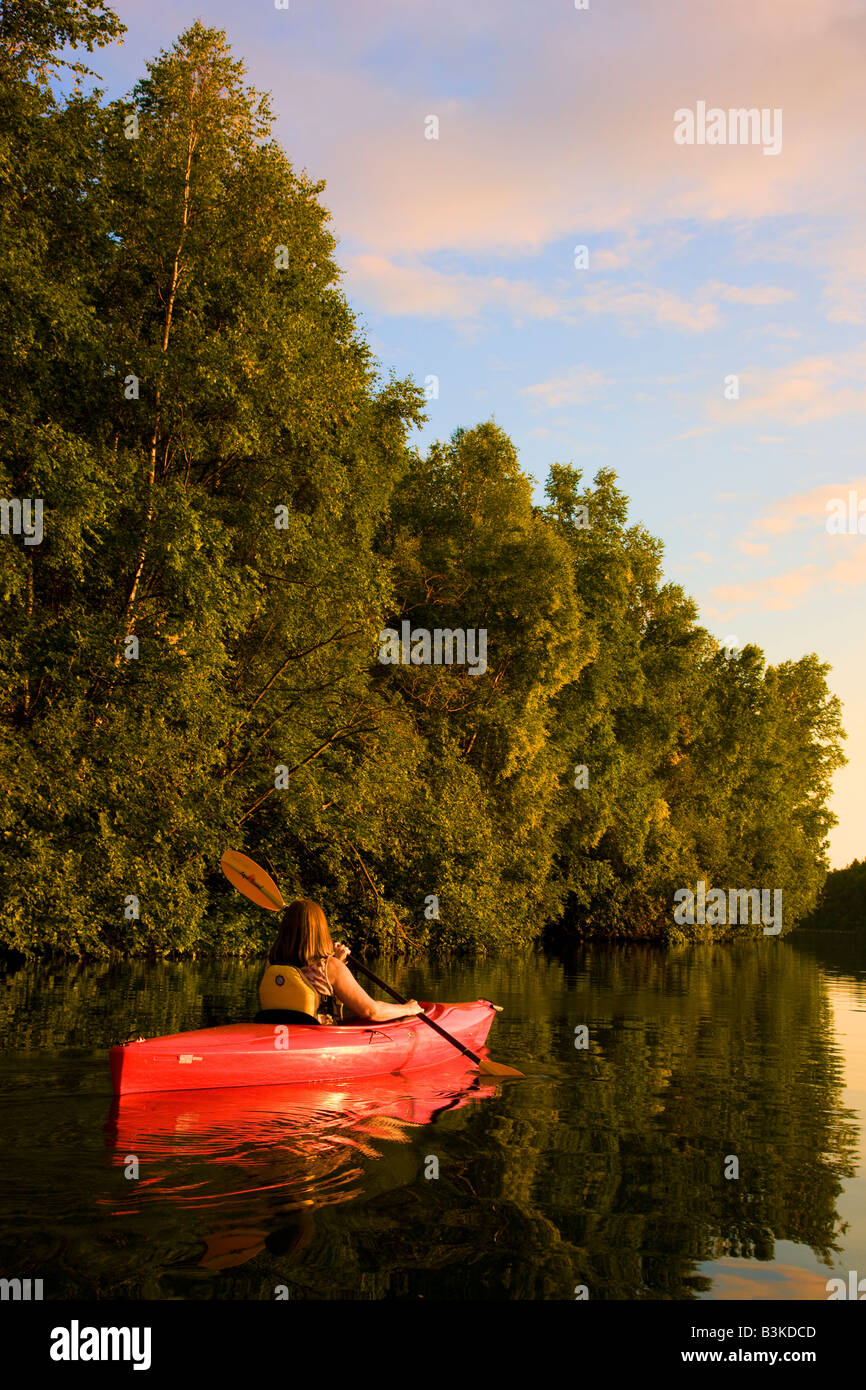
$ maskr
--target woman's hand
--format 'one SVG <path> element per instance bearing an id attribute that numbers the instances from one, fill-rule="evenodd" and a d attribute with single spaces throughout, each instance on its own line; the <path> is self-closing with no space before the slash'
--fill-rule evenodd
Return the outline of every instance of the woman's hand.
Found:
<path id="1" fill-rule="evenodd" d="M 408 1001 L 406 1005 L 401 1006 L 401 1011 L 407 1015 L 416 1015 L 424 1012 L 423 1006 L 413 999 Z"/>
<path id="2" fill-rule="evenodd" d="M 342 963 L 345 963 L 351 953 L 348 947 L 341 943 L 336 943 L 334 947 L 334 955 L 336 959 Z"/>

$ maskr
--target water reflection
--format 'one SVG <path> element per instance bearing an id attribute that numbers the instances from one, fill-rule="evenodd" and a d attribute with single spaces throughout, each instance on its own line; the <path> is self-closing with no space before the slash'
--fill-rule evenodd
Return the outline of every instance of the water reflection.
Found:
<path id="1" fill-rule="evenodd" d="M 102 1197 L 114 1216 L 129 1216 L 147 1202 L 169 1202 L 185 1209 L 206 1209 L 221 1219 L 204 1238 L 205 1250 L 195 1263 L 216 1270 L 242 1265 L 265 1249 L 285 1256 L 311 1243 L 315 1230 L 313 1215 L 318 1208 L 349 1202 L 362 1196 L 369 1165 L 362 1160 L 386 1160 L 388 1144 L 409 1143 L 409 1130 L 434 1124 L 443 1114 L 494 1095 L 495 1087 L 482 1081 L 476 1069 L 459 1057 L 455 1063 L 428 1071 L 348 1082 L 169 1093 L 114 1098 L 105 1130 L 110 1159 L 129 1179 L 129 1195 L 121 1205 Z M 258 1224 L 244 1229 L 245 1219 Z"/>
<path id="2" fill-rule="evenodd" d="M 493 1054 L 531 1074 L 492 1090 L 471 1073 L 418 1090 L 424 1073 L 297 1094 L 293 1088 L 123 1098 L 106 1122 L 109 1044 L 135 1029 L 149 1035 L 242 1018 L 255 985 L 255 968 L 230 964 L 74 968 L 66 972 L 19 971 L 0 994 L 0 1023 L 8 1041 L 0 1066 L 8 1176 L 0 1189 L 0 1260 L 5 1273 L 47 1278 L 55 1296 L 271 1298 L 281 1282 L 298 1298 L 573 1299 L 576 1285 L 586 1285 L 592 1298 L 821 1297 L 832 1272 L 866 1268 L 866 1191 L 858 1150 L 866 1104 L 866 956 L 856 943 L 799 938 L 677 950 L 596 943 L 566 954 L 507 961 L 380 967 L 404 993 L 449 999 L 490 998 L 504 1006 L 489 1040 Z M 138 1181 L 123 1177 L 129 1154 L 141 1162 Z M 588 1027 L 589 1047 L 575 1048 L 576 1027 Z M 439 1180 L 424 1177 L 428 1157 L 437 1158 Z"/>
<path id="3" fill-rule="evenodd" d="M 839 1250 L 842 1231 L 836 1207 L 844 1179 L 853 1175 L 858 1127 L 856 1115 L 841 1104 L 844 1060 L 835 1039 L 832 1010 L 821 971 L 788 943 L 754 942 L 671 952 L 589 948 L 568 959 L 575 1021 L 587 1015 L 599 1044 L 586 1069 L 567 1160 L 550 1166 L 551 1188 L 568 1211 L 568 1177 L 582 1173 L 582 1211 L 567 1215 L 563 1225 L 577 1242 L 591 1245 L 583 1280 L 611 1297 L 693 1297 L 709 1291 L 712 1277 L 705 1262 L 727 1258 L 773 1261 L 776 1242 L 793 1242 L 810 1248 L 813 1259 L 829 1264 Z M 604 1163 L 594 1157 L 601 1150 L 608 1152 Z"/>

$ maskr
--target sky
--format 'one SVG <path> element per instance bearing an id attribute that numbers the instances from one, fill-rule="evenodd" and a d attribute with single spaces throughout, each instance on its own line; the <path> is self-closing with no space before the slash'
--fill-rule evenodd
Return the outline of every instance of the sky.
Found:
<path id="1" fill-rule="evenodd" d="M 91 58 L 108 98 L 125 96 L 152 59 L 195 20 L 224 30 L 252 85 L 271 94 L 277 137 L 297 170 L 324 181 L 344 288 L 384 374 L 410 375 L 431 393 L 419 446 L 492 417 L 514 439 L 523 469 L 537 480 L 539 501 L 551 462 L 571 462 L 591 478 L 599 467 L 613 468 L 631 502 L 630 516 L 665 542 L 665 574 L 697 599 L 703 624 L 724 643 L 758 645 L 772 664 L 815 652 L 832 667 L 830 685 L 843 701 L 849 763 L 835 780 L 830 863 L 837 868 L 866 853 L 866 731 L 864 609 L 866 590 L 866 278 L 864 132 L 866 128 L 866 0 L 441 0 L 434 6 L 409 0 L 275 0 L 210 0 L 206 10 L 184 0 L 112 0 L 128 31 L 122 44 Z M 839 498 L 855 519 L 844 532 L 828 532 L 828 508 Z M 748 135 L 728 113 L 743 108 L 764 114 Z"/>

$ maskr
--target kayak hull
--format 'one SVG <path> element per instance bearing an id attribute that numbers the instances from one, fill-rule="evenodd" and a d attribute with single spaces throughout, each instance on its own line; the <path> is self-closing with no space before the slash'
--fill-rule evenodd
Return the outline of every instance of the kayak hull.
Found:
<path id="1" fill-rule="evenodd" d="M 456 1057 L 456 1049 L 419 1018 L 415 1016 L 384 1023 L 315 1026 L 238 1023 L 112 1046 L 109 1053 L 114 1095 L 221 1088 L 306 1084 L 342 1078 L 356 1078 L 406 1072 L 439 1065 Z M 465 1046 L 477 1053 L 483 1046 L 496 1012 L 493 1005 L 484 999 L 466 1004 L 424 1004 L 425 1012 Z"/>

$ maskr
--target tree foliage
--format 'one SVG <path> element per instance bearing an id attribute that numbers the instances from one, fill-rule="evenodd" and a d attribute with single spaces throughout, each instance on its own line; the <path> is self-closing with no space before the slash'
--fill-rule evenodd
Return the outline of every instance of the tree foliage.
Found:
<path id="1" fill-rule="evenodd" d="M 863 932 L 866 928 L 866 861 L 855 859 L 845 868 L 828 873 L 814 910 L 804 919 L 803 926 L 810 929 L 821 930 Z"/>
<path id="2" fill-rule="evenodd" d="M 769 669 L 755 647 L 728 661 L 698 624 L 695 603 L 662 576 L 661 543 L 628 520 L 628 501 L 606 468 L 588 485 L 571 465 L 554 464 L 540 507 L 508 437 L 492 421 L 458 432 L 420 457 L 408 440 L 422 417 L 422 393 L 411 380 L 382 380 L 342 290 L 321 185 L 296 172 L 270 134 L 271 112 L 220 33 L 196 23 L 150 65 L 127 102 L 104 102 L 98 93 L 55 98 L 48 81 L 68 44 L 93 48 L 118 36 L 117 19 L 91 0 L 0 5 L 0 219 L 8 255 L 0 268 L 0 488 L 5 499 L 44 499 L 44 540 L 0 537 L 0 783 L 1 944 L 27 953 L 217 953 L 258 949 L 271 925 L 231 895 L 215 869 L 223 847 L 242 848 L 273 865 L 285 892 L 321 897 L 337 921 L 383 948 L 517 948 L 554 921 L 581 933 L 669 936 L 674 889 L 696 883 L 784 889 L 786 928 L 814 902 L 824 874 L 830 779 L 841 760 L 839 710 L 817 656 Z M 408 622 L 411 629 L 486 633 L 487 666 L 382 663 L 379 634 Z"/>

